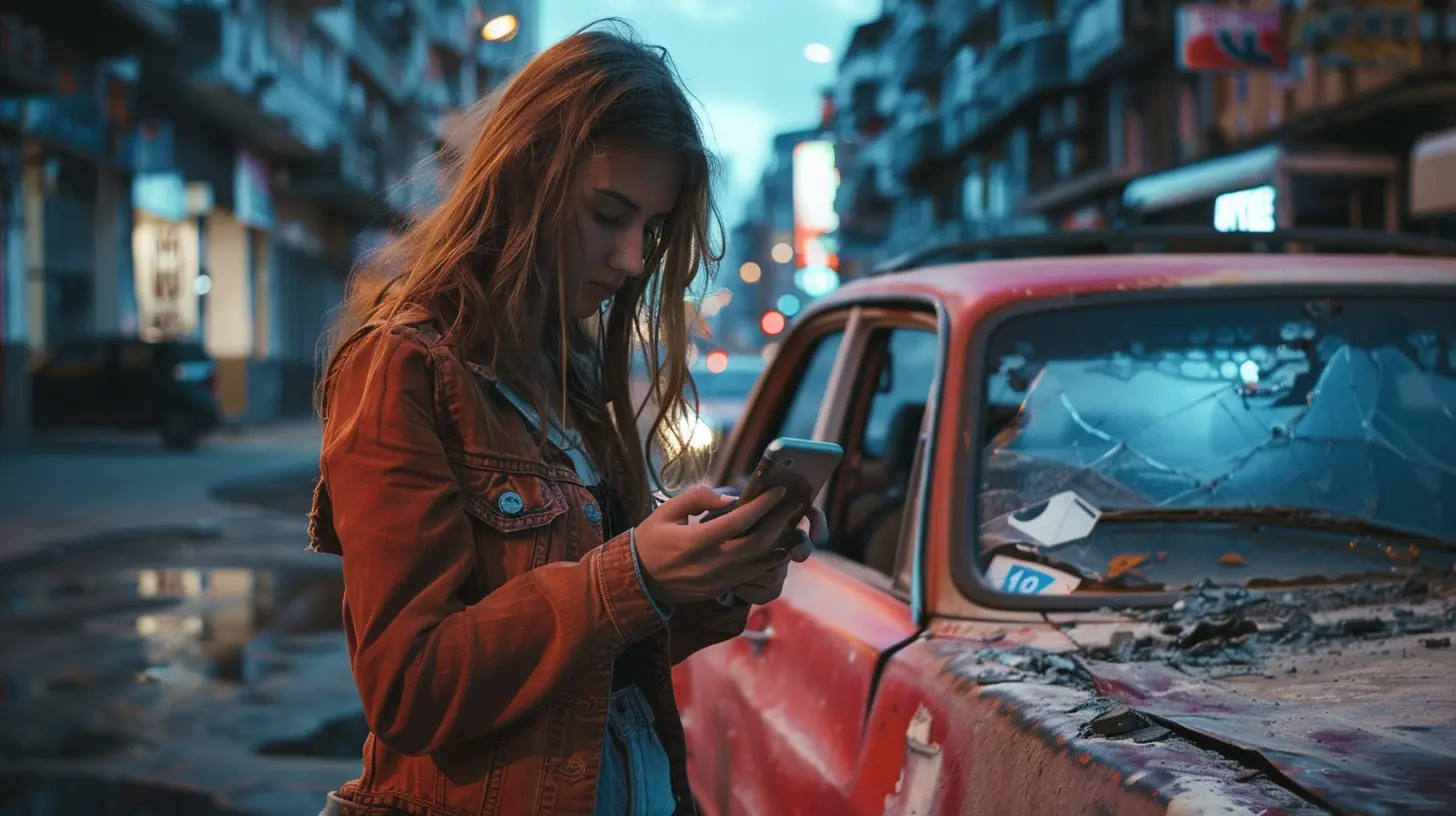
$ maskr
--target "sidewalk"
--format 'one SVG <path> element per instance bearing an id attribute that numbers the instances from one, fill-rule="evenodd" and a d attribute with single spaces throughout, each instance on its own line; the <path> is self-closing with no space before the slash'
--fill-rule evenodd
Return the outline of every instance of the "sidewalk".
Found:
<path id="1" fill-rule="evenodd" d="M 180 453 L 161 450 L 152 439 L 120 434 L 90 434 L 40 437 L 27 453 L 0 458 L 0 563 L 41 553 L 52 543 L 130 528 L 216 526 L 258 514 L 257 510 L 216 501 L 211 492 L 214 486 L 278 473 L 301 474 L 318 462 L 319 432 L 315 422 L 288 423 L 221 433 L 207 440 L 196 452 Z"/>

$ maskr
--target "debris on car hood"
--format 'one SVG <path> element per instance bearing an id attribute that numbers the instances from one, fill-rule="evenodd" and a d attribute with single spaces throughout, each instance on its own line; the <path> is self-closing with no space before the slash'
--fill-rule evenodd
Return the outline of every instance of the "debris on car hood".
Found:
<path id="1" fill-rule="evenodd" d="M 1450 575 L 1309 590 L 1260 592 L 1237 588 L 1199 587 L 1174 608 L 1138 614 L 1138 624 L 1075 626 L 1065 630 L 1088 657 L 1079 663 L 1093 678 L 1098 693 L 1128 711 L 1102 722 L 1106 737 L 1132 731 L 1143 722 L 1164 727 L 1255 769 L 1264 768 L 1324 807 L 1346 814 L 1456 813 L 1456 702 L 1450 680 L 1456 676 L 1456 654 L 1449 649 L 1449 632 L 1456 628 L 1456 595 Z"/>

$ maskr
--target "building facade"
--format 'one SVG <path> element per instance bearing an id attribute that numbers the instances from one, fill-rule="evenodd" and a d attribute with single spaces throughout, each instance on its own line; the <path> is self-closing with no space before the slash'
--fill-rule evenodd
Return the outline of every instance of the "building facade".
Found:
<path id="1" fill-rule="evenodd" d="M 1257 230 L 1298 227 L 1348 227 L 1381 230 L 1449 231 L 1456 197 L 1448 184 L 1411 182 L 1413 177 L 1433 179 L 1456 144 L 1456 137 L 1437 135 L 1456 124 L 1453 4 L 1394 0 L 1361 4 L 1279 0 L 1179 4 L 1166 0 L 886 0 L 881 16 L 858 27 L 842 56 L 836 92 L 841 183 L 838 202 L 844 253 L 864 263 L 879 262 L 913 247 L 996 234 L 1154 224 Z M 1418 160 L 1431 171 L 1412 174 Z"/>
<path id="2" fill-rule="evenodd" d="M 23 0 L 0 16 L 0 257 L 5 372 L 4 429 L 13 443 L 29 428 L 26 367 L 68 341 L 104 334 L 201 340 L 219 363 L 219 396 L 228 420 L 247 422 L 308 413 L 321 332 L 341 295 L 346 273 L 360 256 L 435 199 L 431 159 L 461 110 L 499 83 L 531 53 L 535 0 L 80 0 L 75 4 Z"/>

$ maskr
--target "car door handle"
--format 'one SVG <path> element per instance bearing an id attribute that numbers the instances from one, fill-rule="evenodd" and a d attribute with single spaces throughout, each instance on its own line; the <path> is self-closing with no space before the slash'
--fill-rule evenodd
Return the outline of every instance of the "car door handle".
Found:
<path id="1" fill-rule="evenodd" d="M 754 656 L 760 654 L 767 642 L 775 635 L 772 626 L 765 626 L 764 628 L 758 629 L 746 629 L 741 633 L 741 637 L 748 641 L 752 646 Z"/>

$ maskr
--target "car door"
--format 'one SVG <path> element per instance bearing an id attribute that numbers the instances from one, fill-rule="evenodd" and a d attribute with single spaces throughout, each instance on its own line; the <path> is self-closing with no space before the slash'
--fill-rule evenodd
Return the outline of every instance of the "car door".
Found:
<path id="1" fill-rule="evenodd" d="M 690 774 L 698 800 L 707 814 L 802 814 L 849 813 L 863 730 L 881 658 L 918 634 L 905 592 L 895 592 L 890 576 L 837 551 L 834 537 L 827 548 L 805 563 L 793 567 L 780 600 L 752 610 L 743 635 L 693 657 L 680 668 L 678 690 L 689 742 Z M 830 330 L 808 324 L 797 329 L 776 359 L 765 384 L 730 443 L 719 480 L 741 485 L 764 445 L 775 436 L 803 436 L 846 443 L 847 417 L 864 415 L 853 406 L 866 397 L 862 371 L 869 333 L 854 318 Z"/>
<path id="2" fill-rule="evenodd" d="M 159 345 L 136 340 L 124 340 L 118 342 L 103 385 L 104 393 L 103 398 L 113 406 L 112 411 L 114 422 L 121 427 L 138 427 L 153 420 L 160 384 L 157 378 Z"/>
<path id="3" fill-rule="evenodd" d="M 32 384 L 33 416 L 37 426 L 67 427 L 99 425 L 107 409 L 101 391 L 108 365 L 108 348 L 106 343 L 95 339 L 62 345 L 33 375 Z"/>

